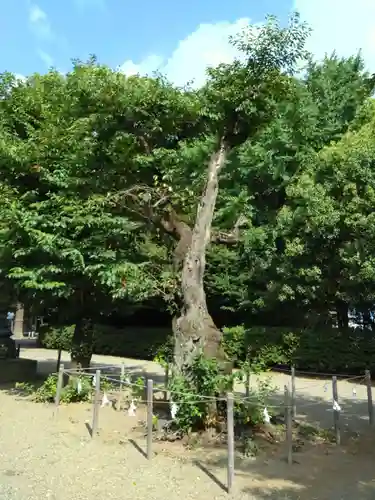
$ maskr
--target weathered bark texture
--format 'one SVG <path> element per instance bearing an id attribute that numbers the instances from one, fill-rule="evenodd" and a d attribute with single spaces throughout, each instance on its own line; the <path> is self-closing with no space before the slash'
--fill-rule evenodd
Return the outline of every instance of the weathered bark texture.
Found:
<path id="1" fill-rule="evenodd" d="M 72 343 L 71 354 L 72 368 L 80 368 L 84 369 L 89 368 L 93 352 L 93 321 L 89 318 L 82 317 L 77 320 L 73 336 Z"/>
<path id="2" fill-rule="evenodd" d="M 174 369 L 181 371 L 185 365 L 189 366 L 196 355 L 201 353 L 224 361 L 224 354 L 221 347 L 221 333 L 208 313 L 203 283 L 205 267 L 205 256 L 207 247 L 210 242 L 229 244 L 238 243 L 240 227 L 246 222 L 246 217 L 240 216 L 231 232 L 212 232 L 212 223 L 218 192 L 218 185 L 219 173 L 225 164 L 229 149 L 223 137 L 217 150 L 212 156 L 209 162 L 206 183 L 198 207 L 195 224 L 193 229 L 185 223 L 171 206 L 168 192 L 159 192 L 156 200 L 152 198 L 153 194 L 147 186 L 137 185 L 123 193 L 120 198 L 127 198 L 127 209 L 141 218 L 160 226 L 178 241 L 174 254 L 174 262 L 176 270 L 181 270 L 181 283 L 182 299 L 181 315 L 173 321 L 173 329 L 175 337 Z M 146 141 L 141 138 L 146 152 L 151 152 Z M 148 202 L 144 203 L 146 193 Z"/>
<path id="3" fill-rule="evenodd" d="M 227 148 L 223 139 L 218 149 L 212 156 L 209 163 L 206 183 L 198 206 L 195 224 L 192 231 L 185 228 L 185 240 L 189 239 L 190 245 L 180 239 L 181 251 L 184 251 L 181 280 L 182 298 L 182 307 L 180 317 L 174 321 L 175 347 L 175 368 L 181 372 L 185 366 L 189 366 L 197 355 L 202 352 L 206 356 L 224 360 L 221 344 L 221 333 L 214 323 L 208 312 L 203 282 L 206 260 L 205 262 L 206 249 L 211 240 L 211 230 L 218 191 L 218 184 L 219 172 L 225 165 L 227 154 Z"/>
<path id="4" fill-rule="evenodd" d="M 24 305 L 21 303 L 17 303 L 15 315 L 13 322 L 13 325 L 12 332 L 15 338 L 19 339 L 23 339 L 24 329 L 24 318 L 25 314 Z"/>

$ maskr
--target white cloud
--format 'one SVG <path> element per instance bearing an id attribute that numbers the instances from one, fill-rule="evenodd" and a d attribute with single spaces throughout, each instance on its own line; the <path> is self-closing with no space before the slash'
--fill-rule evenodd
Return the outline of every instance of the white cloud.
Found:
<path id="1" fill-rule="evenodd" d="M 163 71 L 163 58 L 159 56 L 155 55 L 150 55 L 145 58 L 138 64 L 134 63 L 132 60 L 128 60 L 123 63 L 118 69 L 123 72 L 127 75 L 130 76 L 138 74 L 149 74 L 155 71 Z"/>
<path id="2" fill-rule="evenodd" d="M 26 76 L 23 75 L 18 73 L 15 73 L 14 76 L 16 80 L 16 82 L 18 82 L 22 83 L 26 82 L 27 79 Z"/>
<path id="3" fill-rule="evenodd" d="M 331 54 L 334 50 L 341 56 L 351 56 L 361 49 L 369 70 L 375 71 L 375 0 L 294 0 L 294 9 L 299 11 L 303 20 L 306 20 L 313 29 L 307 48 L 318 58 L 323 57 L 325 53 Z M 155 71 L 159 71 L 164 74 L 177 85 L 183 85 L 192 80 L 197 87 L 203 84 L 205 80 L 205 71 L 208 66 L 231 61 L 239 54 L 228 40 L 229 36 L 238 33 L 251 21 L 245 17 L 232 23 L 228 22 L 222 22 L 211 24 L 201 24 L 195 31 L 179 42 L 176 48 L 168 59 L 156 54 L 152 54 L 139 62 L 127 60 L 118 68 L 127 74 L 151 74 Z"/>
<path id="4" fill-rule="evenodd" d="M 37 52 L 39 56 L 48 68 L 51 68 L 54 64 L 54 60 L 52 56 L 46 52 L 40 49 L 39 48 Z"/>
<path id="5" fill-rule="evenodd" d="M 347 57 L 354 54 L 361 48 L 364 59 L 369 70 L 375 71 L 375 0 L 295 0 L 295 9 L 300 12 L 302 19 L 308 22 L 314 30 L 308 42 L 308 49 L 318 58 L 322 58 L 326 53 L 330 54 L 335 50 L 339 56 Z"/>
<path id="6" fill-rule="evenodd" d="M 54 36 L 47 14 L 36 4 L 32 4 L 29 9 L 29 20 L 31 28 L 35 36 L 43 40 L 53 40 Z"/>
<path id="7" fill-rule="evenodd" d="M 159 71 L 164 74 L 172 81 L 176 84 L 181 86 L 193 80 L 196 87 L 201 86 L 205 80 L 207 67 L 216 65 L 222 62 L 231 62 L 238 54 L 237 49 L 230 44 L 229 37 L 238 33 L 251 21 L 245 17 L 232 23 L 228 22 L 221 22 L 213 24 L 202 24 L 198 26 L 197 30 L 187 36 L 184 40 L 180 41 L 177 47 L 169 58 L 164 58 L 154 53 L 138 63 L 128 59 L 118 68 L 127 74 L 151 74 L 155 71 Z"/>

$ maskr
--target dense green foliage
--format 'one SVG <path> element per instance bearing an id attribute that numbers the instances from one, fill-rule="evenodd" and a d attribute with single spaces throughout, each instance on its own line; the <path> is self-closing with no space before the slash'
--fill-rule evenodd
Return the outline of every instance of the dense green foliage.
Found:
<path id="1" fill-rule="evenodd" d="M 165 328 L 148 328 L 136 327 L 118 328 L 100 324 L 94 325 L 93 346 L 93 352 L 97 354 L 103 354 L 140 359 L 145 359 L 152 360 L 166 342 L 172 330 Z M 40 329 L 39 340 L 41 346 L 52 349 L 57 349 L 62 348 L 70 352 L 74 330 L 74 325 L 69 326 L 51 327 L 45 326 Z"/>
<path id="2" fill-rule="evenodd" d="M 292 365 L 303 371 L 326 373 L 333 373 L 350 374 L 363 373 L 366 368 L 375 369 L 375 339 L 371 331 L 358 329 L 340 330 L 336 328 L 322 328 L 316 329 L 306 328 L 268 327 L 251 327 L 247 329 L 242 326 L 224 329 L 223 340 L 227 354 L 238 360 L 240 365 L 248 358 L 255 369 L 266 368 L 278 365 L 289 370 Z"/>
<path id="3" fill-rule="evenodd" d="M 163 330 L 159 335 L 149 330 L 98 327 L 79 338 L 69 326 L 87 318 L 91 324 L 103 325 L 108 314 L 126 314 L 154 299 L 173 315 L 181 306 L 180 276 L 174 261 L 178 248 L 170 222 L 174 213 L 184 225 L 193 226 L 210 156 L 217 148 L 220 137 L 228 146 L 228 162 L 222 173 L 213 224 L 213 234 L 228 233 L 240 214 L 246 222 L 232 244 L 213 243 L 208 249 L 205 283 L 209 307 L 228 326 L 245 323 L 245 329 L 227 330 L 224 340 L 228 357 L 244 360 L 250 352 L 253 365 L 295 364 L 302 369 L 356 371 L 372 365 L 375 290 L 375 242 L 373 205 L 375 201 L 375 108 L 373 97 L 375 79 L 366 72 L 360 56 L 343 59 L 333 55 L 318 63 L 303 52 L 308 30 L 295 16 L 287 29 L 282 29 L 273 18 L 260 30 L 251 27 L 234 41 L 242 51 L 243 59 L 210 69 L 206 84 L 199 90 L 177 88 L 163 78 L 127 77 L 90 59 L 87 63 L 76 62 L 66 76 L 54 71 L 17 82 L 11 74 L 3 74 L 0 83 L 0 254 L 2 275 L 13 284 L 14 291 L 51 319 L 52 328 L 43 341 L 47 346 L 87 349 L 87 359 L 94 352 L 152 358 L 166 339 Z M 307 64 L 303 76 L 294 76 L 293 69 L 301 60 Z M 349 329 L 352 316 L 363 329 Z"/>

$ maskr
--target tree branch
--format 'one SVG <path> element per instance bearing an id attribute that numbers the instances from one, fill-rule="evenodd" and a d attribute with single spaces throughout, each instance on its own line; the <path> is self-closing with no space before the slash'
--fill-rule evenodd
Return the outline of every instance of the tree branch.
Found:
<path id="1" fill-rule="evenodd" d="M 234 245 L 240 241 L 241 237 L 240 229 L 245 226 L 247 222 L 247 218 L 242 214 L 237 220 L 232 230 L 228 232 L 222 231 L 214 231 L 211 236 L 211 243 L 217 243 L 230 245 Z"/>

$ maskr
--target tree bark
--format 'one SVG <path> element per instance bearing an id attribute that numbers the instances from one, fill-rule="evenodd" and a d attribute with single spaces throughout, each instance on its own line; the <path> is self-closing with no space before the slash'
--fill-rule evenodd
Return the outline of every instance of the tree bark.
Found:
<path id="1" fill-rule="evenodd" d="M 347 303 L 341 300 L 337 300 L 336 303 L 336 307 L 337 319 L 338 327 L 342 329 L 347 329 L 349 324 L 349 308 Z"/>
<path id="2" fill-rule="evenodd" d="M 15 338 L 19 339 L 23 339 L 24 329 L 25 331 L 24 324 L 24 318 L 25 314 L 24 305 L 21 303 L 17 303 L 15 315 L 13 322 L 13 327 L 12 332 Z"/>
<path id="3" fill-rule="evenodd" d="M 175 370 L 182 372 L 184 368 L 191 365 L 195 357 L 202 353 L 208 357 L 224 360 L 223 351 L 221 347 L 221 332 L 215 325 L 208 312 L 203 281 L 206 262 L 205 258 L 207 247 L 211 240 L 211 229 L 219 186 L 218 182 L 219 173 L 225 164 L 228 152 L 224 139 L 221 139 L 219 148 L 212 156 L 209 162 L 206 183 L 198 206 L 195 224 L 190 236 L 190 241 L 183 257 L 181 282 L 182 300 L 181 316 L 175 320 L 173 326 L 175 337 L 175 350 L 174 354 Z"/>
<path id="4" fill-rule="evenodd" d="M 81 369 L 89 368 L 93 352 L 93 322 L 91 318 L 83 317 L 77 320 L 72 341 L 71 354 L 72 368 Z"/>

